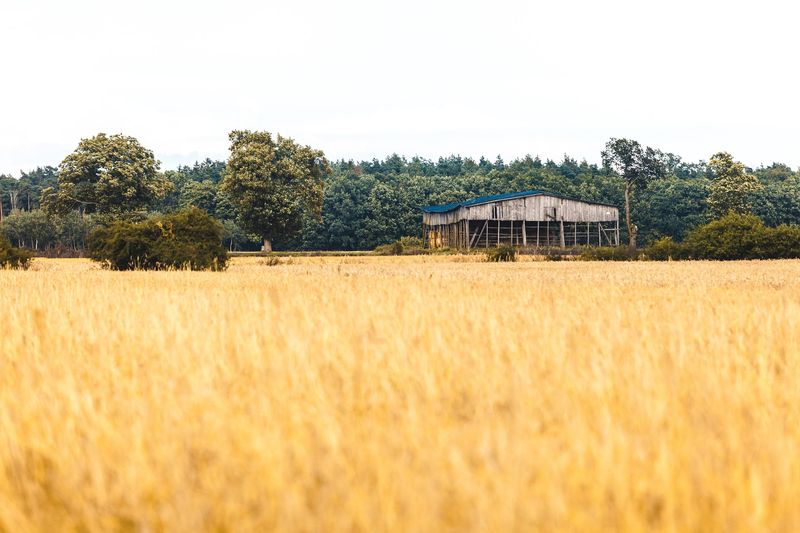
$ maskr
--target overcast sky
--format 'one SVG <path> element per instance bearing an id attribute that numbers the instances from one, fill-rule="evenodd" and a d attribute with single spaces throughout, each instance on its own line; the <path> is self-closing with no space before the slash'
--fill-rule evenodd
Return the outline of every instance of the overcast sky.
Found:
<path id="1" fill-rule="evenodd" d="M 453 153 L 511 159 L 528 153 L 558 160 L 565 154 L 595 162 L 608 137 L 630 137 L 694 161 L 724 149 L 752 167 L 777 161 L 800 167 L 799 10 L 788 1 L 621 0 L 469 1 L 286 0 L 282 1 L 112 0 L 0 0 L 0 173 L 14 173 L 40 165 L 55 165 L 83 139 L 99 132 L 132 134 L 155 153 L 165 169 L 207 157 L 225 159 L 231 129 L 258 129 L 281 133 L 325 151 L 329 158 L 380 158 L 393 152 L 431 157 Z"/>

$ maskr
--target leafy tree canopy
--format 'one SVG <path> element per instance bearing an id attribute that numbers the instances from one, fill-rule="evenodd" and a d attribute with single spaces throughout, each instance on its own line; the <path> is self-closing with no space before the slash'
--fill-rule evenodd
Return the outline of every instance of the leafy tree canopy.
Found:
<path id="1" fill-rule="evenodd" d="M 606 167 L 620 176 L 624 182 L 624 196 L 625 220 L 628 232 L 629 244 L 629 249 L 633 251 L 636 247 L 638 228 L 631 220 L 631 194 L 636 190 L 644 187 L 652 181 L 665 177 L 667 173 L 666 158 L 661 151 L 648 147 L 643 147 L 635 140 L 611 138 L 608 142 L 605 149 L 602 153 L 603 162 Z"/>
<path id="2" fill-rule="evenodd" d="M 320 217 L 323 199 L 324 178 L 331 170 L 322 151 L 298 144 L 292 139 L 279 136 L 275 138 L 268 132 L 237 131 L 230 133 L 230 155 L 221 187 L 235 208 L 237 216 L 246 230 L 261 235 L 264 241 L 264 249 L 271 250 L 272 239 L 289 238 L 300 232 L 305 218 L 309 216 Z"/>
<path id="3" fill-rule="evenodd" d="M 63 213 L 76 208 L 82 212 L 121 215 L 141 209 L 167 193 L 170 184 L 158 173 L 159 164 L 151 151 L 142 147 L 135 138 L 122 135 L 108 135 L 101 133 L 94 137 L 81 140 L 76 150 L 65 158 L 59 166 L 58 189 L 49 188 L 43 192 L 47 209 Z"/>
<path id="4" fill-rule="evenodd" d="M 747 172 L 743 164 L 737 161 L 728 152 L 720 152 L 711 157 L 708 165 L 714 176 L 710 187 L 707 201 L 712 218 L 718 218 L 730 212 L 741 214 L 751 213 L 752 208 L 753 197 L 762 187 L 757 177 L 753 174 Z"/>

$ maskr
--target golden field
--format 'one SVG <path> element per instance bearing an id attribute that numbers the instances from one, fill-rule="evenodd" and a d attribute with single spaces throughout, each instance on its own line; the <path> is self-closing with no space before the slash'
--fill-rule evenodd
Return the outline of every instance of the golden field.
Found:
<path id="1" fill-rule="evenodd" d="M 471 257 L 357 258 L 303 258 L 269 268 L 256 259 L 237 259 L 226 273 L 106 272 L 80 260 L 36 260 L 30 272 L 0 271 L 0 531 L 550 531 L 800 531 L 800 261 L 720 263 L 607 263 L 553 262 L 485 263 Z"/>

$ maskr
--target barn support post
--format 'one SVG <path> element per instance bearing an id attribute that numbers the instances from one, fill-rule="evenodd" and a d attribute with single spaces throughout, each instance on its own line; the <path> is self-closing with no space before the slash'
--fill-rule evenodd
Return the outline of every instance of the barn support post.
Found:
<path id="1" fill-rule="evenodd" d="M 523 219 L 522 226 L 522 235 L 523 247 L 527 247 L 527 221 Z"/>
<path id="2" fill-rule="evenodd" d="M 470 230 L 470 224 L 468 219 L 464 221 L 465 236 L 464 234 L 464 246 L 467 251 L 469 250 L 470 246 L 470 237 L 471 239 Z"/>
<path id="3" fill-rule="evenodd" d="M 549 226 L 550 221 L 549 218 L 546 222 L 546 236 L 547 242 L 546 246 L 550 247 L 550 224 Z"/>

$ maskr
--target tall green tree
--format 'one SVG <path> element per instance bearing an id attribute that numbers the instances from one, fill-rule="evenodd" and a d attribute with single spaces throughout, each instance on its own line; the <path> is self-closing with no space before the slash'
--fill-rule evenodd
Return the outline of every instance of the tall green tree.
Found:
<path id="1" fill-rule="evenodd" d="M 65 158 L 59 166 L 57 189 L 49 188 L 43 191 L 44 202 L 48 210 L 63 213 L 75 209 L 85 213 L 120 215 L 141 209 L 166 194 L 170 185 L 158 171 L 159 165 L 152 152 L 144 147 L 133 137 L 100 133 L 94 137 L 81 140 L 76 150 Z"/>
<path id="2" fill-rule="evenodd" d="M 304 218 L 308 216 L 319 217 L 321 213 L 324 188 L 324 179 L 331 171 L 322 151 L 298 144 L 293 139 L 279 136 L 275 138 L 268 132 L 255 132 L 244 130 L 237 130 L 230 133 L 230 155 L 224 175 L 222 189 L 228 196 L 244 229 L 262 237 L 264 251 L 271 251 L 273 239 L 290 239 L 302 229 Z"/>
<path id="3" fill-rule="evenodd" d="M 748 173 L 742 163 L 734 160 L 731 154 L 724 152 L 720 152 L 713 155 L 707 165 L 713 173 L 714 177 L 711 184 L 707 201 L 710 214 L 714 219 L 719 218 L 730 212 L 741 214 L 751 213 L 753 196 L 763 188 L 755 174 Z"/>
<path id="4" fill-rule="evenodd" d="M 628 232 L 630 252 L 635 251 L 638 232 L 638 227 L 631 221 L 631 197 L 633 193 L 647 186 L 651 181 L 665 177 L 666 173 L 665 157 L 661 151 L 648 147 L 643 147 L 635 140 L 611 138 L 607 143 L 602 155 L 604 165 L 621 177 L 624 183 L 624 199 L 625 221 Z"/>

